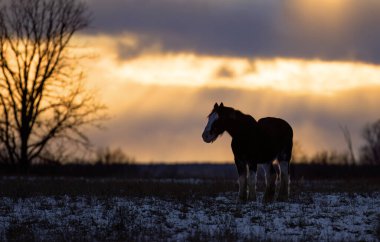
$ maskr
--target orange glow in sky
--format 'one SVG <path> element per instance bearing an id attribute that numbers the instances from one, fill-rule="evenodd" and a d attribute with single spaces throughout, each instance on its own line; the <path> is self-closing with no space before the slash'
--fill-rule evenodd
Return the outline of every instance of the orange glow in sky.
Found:
<path id="1" fill-rule="evenodd" d="M 204 0 L 181 1 L 175 0 L 154 1 L 140 0 L 138 5 L 134 0 L 113 1 L 87 0 L 94 17 L 90 29 L 75 36 L 73 46 L 84 47 L 76 50 L 90 58 L 81 59 L 81 65 L 87 77 L 89 87 L 97 89 L 99 98 L 107 105 L 112 118 L 106 123 L 107 131 L 91 131 L 90 135 L 95 145 L 121 149 L 141 162 L 233 161 L 229 135 L 224 135 L 211 145 L 204 143 L 200 137 L 207 120 L 206 116 L 216 101 L 250 114 L 257 119 L 268 116 L 285 118 L 294 128 L 294 138 L 308 156 L 323 150 L 345 151 L 347 147 L 340 126 L 347 126 L 351 133 L 354 148 L 357 157 L 363 142 L 361 131 L 364 125 L 379 119 L 380 94 L 380 14 L 380 0 L 291 0 L 287 1 L 269 0 L 238 0 L 234 1 Z"/>
<path id="2" fill-rule="evenodd" d="M 235 107 L 258 118 L 266 116 L 277 116 L 286 118 L 295 124 L 295 139 L 306 153 L 311 154 L 321 150 L 344 149 L 344 141 L 339 129 L 339 125 L 345 125 L 359 110 L 366 118 L 355 124 L 352 131 L 356 148 L 360 143 L 360 126 L 377 117 L 372 111 L 380 102 L 375 93 L 363 94 L 368 90 L 380 90 L 380 66 L 363 62 L 347 61 L 325 61 L 317 59 L 224 57 L 201 55 L 190 53 L 163 53 L 158 46 L 141 54 L 127 58 L 119 58 L 115 41 L 122 41 L 133 46 L 136 40 L 127 36 L 120 37 L 121 40 L 105 36 L 89 37 L 83 36 L 76 40 L 90 46 L 85 51 L 92 59 L 82 62 L 89 84 L 99 90 L 99 97 L 108 107 L 112 117 L 106 132 L 95 132 L 94 139 L 100 146 L 120 147 L 141 161 L 150 162 L 215 161 L 229 161 L 233 159 L 229 146 L 230 139 L 227 134 L 212 145 L 205 144 L 201 141 L 200 134 L 205 124 L 207 115 L 214 102 L 224 101 L 226 105 Z M 327 118 L 323 123 L 317 123 L 323 118 Z M 361 105 L 369 110 L 363 111 Z M 326 126 L 335 133 L 328 130 Z"/>
<path id="3" fill-rule="evenodd" d="M 272 59 L 205 56 L 188 53 L 163 53 L 158 50 L 151 51 L 142 55 L 123 60 L 117 58 L 116 49 L 112 49 L 112 39 L 103 36 L 99 44 L 98 37 L 91 39 L 86 39 L 87 44 L 92 47 L 87 50 L 95 56 L 87 66 L 90 79 L 96 82 L 112 82 L 112 86 L 124 84 L 129 82 L 148 85 L 203 87 L 226 87 L 231 88 L 254 89 L 268 88 L 288 92 L 292 94 L 303 94 L 330 95 L 340 91 L 371 86 L 380 86 L 380 66 L 361 62 L 347 61 L 325 61 L 317 59 L 304 59 L 276 58 Z M 124 36 L 121 41 L 133 44 L 134 40 Z"/>

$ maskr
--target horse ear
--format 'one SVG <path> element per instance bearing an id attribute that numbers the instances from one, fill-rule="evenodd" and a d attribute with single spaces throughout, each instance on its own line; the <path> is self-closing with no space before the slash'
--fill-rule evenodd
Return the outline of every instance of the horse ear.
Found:
<path id="1" fill-rule="evenodd" d="M 221 101 L 220 107 L 224 107 L 223 101 L 222 103 Z"/>
<path id="2" fill-rule="evenodd" d="M 214 109 L 217 109 L 218 108 L 218 104 L 216 102 L 214 105 Z"/>

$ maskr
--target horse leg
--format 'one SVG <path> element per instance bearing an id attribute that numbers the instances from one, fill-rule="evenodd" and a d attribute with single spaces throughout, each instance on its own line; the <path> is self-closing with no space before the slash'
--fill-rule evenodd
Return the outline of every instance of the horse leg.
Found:
<path id="1" fill-rule="evenodd" d="M 289 185 L 290 181 L 289 174 L 289 162 L 287 161 L 280 161 L 281 179 L 281 183 L 278 198 L 279 201 L 285 201 L 288 199 L 289 195 Z"/>
<path id="2" fill-rule="evenodd" d="M 267 163 L 263 165 L 263 166 L 265 173 L 266 185 L 266 189 L 264 195 L 263 201 L 266 202 L 272 202 L 274 199 L 275 194 L 277 177 L 278 177 L 276 172 L 274 168 L 272 163 Z"/>
<path id="3" fill-rule="evenodd" d="M 246 163 L 241 161 L 235 161 L 237 168 L 239 176 L 239 200 L 242 201 L 246 201 L 248 196 L 247 175 L 248 177 L 247 167 Z"/>
<path id="4" fill-rule="evenodd" d="M 257 165 L 250 165 L 249 168 L 249 183 L 248 196 L 248 200 L 256 201 L 256 191 L 257 173 Z"/>

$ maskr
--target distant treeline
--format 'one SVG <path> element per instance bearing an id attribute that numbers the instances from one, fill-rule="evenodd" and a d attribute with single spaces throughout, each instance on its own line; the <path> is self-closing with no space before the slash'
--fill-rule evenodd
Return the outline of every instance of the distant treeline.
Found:
<path id="1" fill-rule="evenodd" d="M 27 173 L 21 173 L 17 166 L 0 165 L 0 175 L 8 175 L 53 176 L 93 177 L 108 177 L 138 179 L 185 179 L 189 178 L 204 179 L 236 179 L 237 175 L 236 169 L 234 164 L 175 164 L 171 165 L 165 164 L 148 164 L 144 165 L 138 164 L 74 164 L 59 165 L 35 165 L 31 166 Z M 304 164 L 291 164 L 290 170 L 292 179 L 336 179 L 359 178 L 379 178 L 380 170 L 380 165 L 363 165 L 359 166 L 349 165 Z M 264 176 L 259 167 L 258 176 Z"/>

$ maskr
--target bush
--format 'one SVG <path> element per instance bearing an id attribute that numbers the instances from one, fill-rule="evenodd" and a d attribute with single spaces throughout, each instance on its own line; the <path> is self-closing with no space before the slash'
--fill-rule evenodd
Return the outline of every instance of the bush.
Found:
<path id="1" fill-rule="evenodd" d="M 363 128 L 362 132 L 362 136 L 365 142 L 365 144 L 361 147 L 360 152 L 360 160 L 362 164 L 380 164 L 380 120 L 377 120 L 376 122 L 368 124 Z"/>
<path id="2" fill-rule="evenodd" d="M 330 151 L 321 151 L 312 156 L 309 160 L 309 163 L 314 164 L 331 165 L 344 164 L 348 164 L 350 159 L 350 157 L 348 153 L 341 153 L 334 151 L 328 152 Z"/>
<path id="3" fill-rule="evenodd" d="M 132 157 L 130 157 L 123 152 L 120 148 L 113 149 L 113 150 L 108 147 L 104 148 L 101 148 L 97 150 L 96 155 L 96 163 L 100 164 L 104 164 L 108 165 L 113 164 L 131 164 L 135 162 L 135 159 Z"/>

